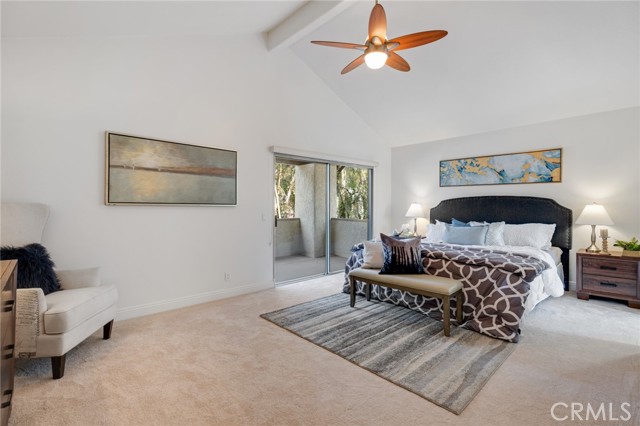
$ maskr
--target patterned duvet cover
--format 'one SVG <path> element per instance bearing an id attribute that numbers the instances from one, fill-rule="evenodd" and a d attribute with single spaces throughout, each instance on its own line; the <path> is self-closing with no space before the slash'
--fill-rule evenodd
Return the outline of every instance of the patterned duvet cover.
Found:
<path id="1" fill-rule="evenodd" d="M 502 251 L 491 248 L 484 248 L 443 244 L 433 244 L 421 243 L 421 251 L 425 273 L 460 280 L 463 284 L 463 327 L 496 338 L 512 342 L 519 341 L 519 325 L 525 310 L 525 304 L 529 291 L 529 284 L 549 266 L 546 262 L 528 254 Z M 373 285 L 371 294 L 373 298 L 403 306 L 419 311 L 438 320 L 442 320 L 442 302 L 437 299 L 425 297 L 394 289 Z M 346 263 L 346 275 L 352 269 L 360 267 L 363 263 L 362 244 L 354 246 L 353 253 Z M 356 294 L 365 295 L 362 283 L 357 282 Z M 345 274 L 344 292 L 349 292 L 349 284 Z M 452 306 L 452 318 L 455 318 L 455 308 Z"/>

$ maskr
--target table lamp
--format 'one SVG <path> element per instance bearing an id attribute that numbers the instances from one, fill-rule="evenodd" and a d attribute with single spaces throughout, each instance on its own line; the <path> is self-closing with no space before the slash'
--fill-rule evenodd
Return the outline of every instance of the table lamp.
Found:
<path id="1" fill-rule="evenodd" d="M 592 225 L 591 240 L 591 244 L 585 251 L 589 253 L 598 253 L 601 251 L 596 244 L 596 234 L 595 229 L 596 225 L 612 225 L 613 223 L 605 208 L 601 205 L 594 202 L 594 203 L 586 205 L 582 212 L 577 219 L 575 223 L 579 225 Z"/>
<path id="2" fill-rule="evenodd" d="M 409 217 L 414 218 L 414 232 L 417 236 L 417 218 L 421 218 L 424 217 L 424 211 L 422 206 L 418 203 L 412 203 L 407 211 L 405 215 L 405 217 Z"/>

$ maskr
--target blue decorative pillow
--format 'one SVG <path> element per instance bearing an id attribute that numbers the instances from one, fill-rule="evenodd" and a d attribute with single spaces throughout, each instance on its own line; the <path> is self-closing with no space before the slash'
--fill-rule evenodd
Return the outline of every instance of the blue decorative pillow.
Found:
<path id="1" fill-rule="evenodd" d="M 444 243 L 466 245 L 485 245 L 486 236 L 489 226 L 458 227 L 451 225 L 447 225 L 443 240 Z"/>
<path id="2" fill-rule="evenodd" d="M 472 224 L 468 223 L 452 218 L 451 223 L 452 226 L 457 227 L 470 227 L 471 225 Z"/>
<path id="3" fill-rule="evenodd" d="M 45 295 L 60 290 L 60 283 L 53 269 L 55 265 L 45 247 L 39 244 L 35 243 L 22 247 L 11 247 L 9 246 L 0 248 L 0 260 L 9 260 L 14 259 L 18 260 L 17 288 L 41 288 Z"/>
<path id="4" fill-rule="evenodd" d="M 420 274 L 424 273 L 420 252 L 420 238 L 398 240 L 383 234 L 379 234 L 383 245 L 384 264 L 379 274 Z"/>

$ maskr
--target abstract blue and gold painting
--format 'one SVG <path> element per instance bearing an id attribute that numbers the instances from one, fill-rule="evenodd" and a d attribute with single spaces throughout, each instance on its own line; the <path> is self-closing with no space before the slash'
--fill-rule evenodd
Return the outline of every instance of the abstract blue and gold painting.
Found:
<path id="1" fill-rule="evenodd" d="M 440 161 L 440 187 L 459 186 L 534 183 L 561 182 L 562 148 L 547 150 L 477 157 Z"/>

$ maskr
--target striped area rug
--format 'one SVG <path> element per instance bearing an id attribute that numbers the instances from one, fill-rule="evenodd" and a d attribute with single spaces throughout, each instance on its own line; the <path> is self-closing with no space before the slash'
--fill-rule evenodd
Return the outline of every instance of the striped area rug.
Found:
<path id="1" fill-rule="evenodd" d="M 442 323 L 415 311 L 388 303 L 376 301 L 367 302 L 363 297 L 358 297 L 355 308 L 349 307 L 349 295 L 341 293 L 261 315 L 265 319 L 348 360 L 355 364 L 456 414 L 460 414 L 504 361 L 516 349 L 516 344 L 490 338 L 471 331 L 451 326 L 451 337 L 444 337 Z"/>

